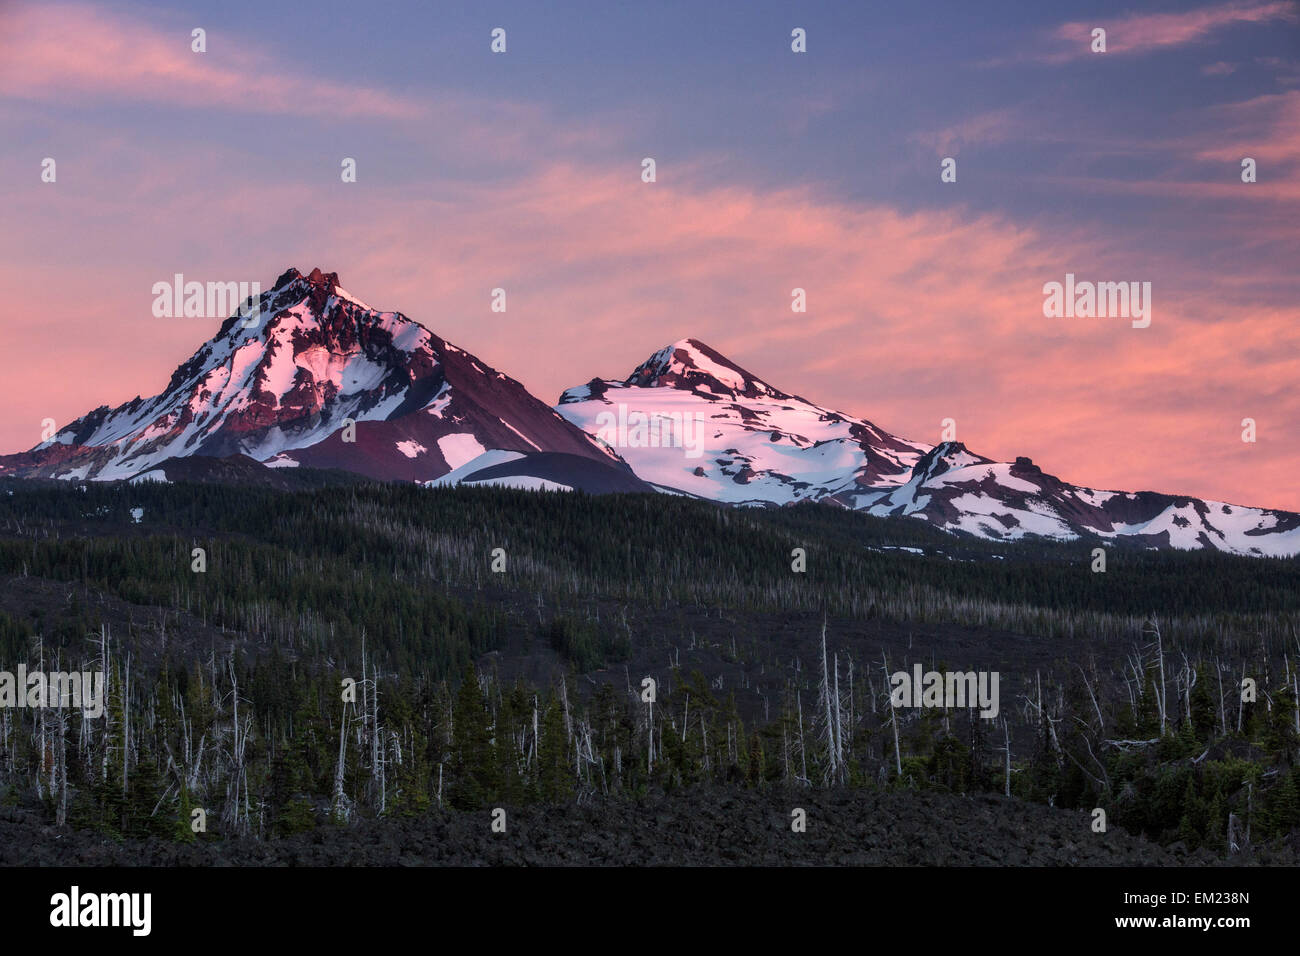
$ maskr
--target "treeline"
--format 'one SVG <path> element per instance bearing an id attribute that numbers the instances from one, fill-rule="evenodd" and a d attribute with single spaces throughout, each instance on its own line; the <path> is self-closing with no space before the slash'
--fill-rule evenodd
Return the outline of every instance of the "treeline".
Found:
<path id="1" fill-rule="evenodd" d="M 1002 545 L 946 535 L 915 520 L 878 518 L 812 504 L 782 509 L 729 509 L 674 496 L 542 494 L 500 489 L 438 489 L 377 485 L 324 488 L 306 494 L 197 484 L 67 487 L 0 481 L 0 535 L 13 536 L 0 549 L 0 573 L 36 573 L 108 587 L 130 580 L 135 598 L 210 612 L 216 600 L 209 582 L 190 572 L 190 554 L 196 546 L 208 551 L 208 577 L 239 578 L 221 597 L 220 614 L 233 616 L 244 593 L 270 604 L 307 573 L 337 592 L 337 573 L 359 568 L 386 577 L 392 589 L 473 592 L 500 588 L 542 595 L 551 603 L 570 607 L 593 596 L 657 607 L 695 605 L 767 612 L 796 610 L 851 617 L 992 627 L 1055 638 L 1126 638 L 1156 609 L 1191 643 L 1240 651 L 1262 638 L 1272 647 L 1284 646 L 1300 628 L 1300 559 L 1248 559 L 1207 552 L 1182 553 L 1117 547 L 1110 550 L 1105 573 L 1091 571 L 1093 542 Z M 244 600 L 244 622 L 262 612 Z M 104 538 L 87 544 L 69 540 L 69 534 Z M 314 607 L 322 594 L 295 600 Z M 921 547 L 924 556 L 895 550 Z"/>
<path id="2" fill-rule="evenodd" d="M 296 493 L 207 485 L 71 486 L 0 482 L 0 665 L 105 671 L 110 694 L 105 716 L 0 707 L 0 800 L 41 802 L 54 821 L 123 836 L 153 834 L 193 840 L 193 811 L 205 812 L 209 833 L 280 834 L 375 815 L 640 794 L 696 783 L 772 787 L 906 787 L 999 792 L 1061 807 L 1104 808 L 1111 824 L 1226 851 L 1294 831 L 1300 563 L 1115 549 L 1103 575 L 1091 572 L 1090 543 L 999 545 L 948 536 L 922 525 L 811 506 L 769 511 L 734 510 L 670 496 L 602 496 L 362 485 Z M 676 668 L 622 668 L 642 639 L 639 612 L 686 607 L 770 614 L 953 623 L 1058 639 L 1065 659 L 1079 636 L 1110 649 L 1102 663 L 1062 662 L 1040 673 L 1007 675 L 996 723 L 959 710 L 891 708 L 885 660 L 833 645 L 816 661 L 742 660 L 733 641 L 726 658 L 763 681 L 762 694 Z M 529 683 L 500 675 L 492 651 L 555 651 L 566 676 Z M 16 597 L 22 579 L 60 585 L 53 610 Z M 742 635 L 741 651 L 754 656 L 757 635 Z"/>
<path id="3" fill-rule="evenodd" d="M 694 785 L 760 788 L 865 787 L 1000 793 L 1053 806 L 1105 811 L 1108 825 L 1227 854 L 1300 834 L 1297 677 L 1291 664 L 1277 674 L 1258 663 L 1184 659 L 1160 640 L 1144 649 L 1120 690 L 1097 670 L 1035 675 L 1004 691 L 998 719 L 982 720 L 972 708 L 895 708 L 884 662 L 857 661 L 822 643 L 821 657 L 784 682 L 770 716 L 744 721 L 733 690 L 725 693 L 700 673 L 673 669 L 642 677 L 626 672 L 594 681 L 569 675 L 543 687 L 470 668 L 460 683 L 377 670 L 363 647 L 351 666 L 306 667 L 273 650 L 259 658 L 166 659 L 157 672 L 145 671 L 105 628 L 77 663 L 29 635 L 31 668 L 103 668 L 109 680 L 104 717 L 89 720 L 76 710 L 0 708 L 0 800 L 39 800 L 53 821 L 122 837 L 154 836 L 185 841 L 245 833 L 267 838 L 372 817 L 637 796 Z M 1258 692 L 1246 701 L 1233 674 L 1253 672 Z M 551 623 L 547 633 L 561 634 L 568 625 Z"/>
<path id="4" fill-rule="evenodd" d="M 382 647 L 386 666 L 445 678 L 461 674 L 475 657 L 499 646 L 503 612 L 482 600 L 470 604 L 426 582 L 393 576 L 386 562 L 362 555 L 355 560 L 306 548 L 264 544 L 241 537 L 204 537 L 201 545 L 176 537 L 135 537 L 82 537 L 26 541 L 0 538 L 0 573 L 72 582 L 141 607 L 170 608 L 231 632 L 255 635 L 296 654 L 330 659 L 358 652 L 363 633 L 371 636 L 372 645 Z M 50 636 L 57 647 L 99 625 L 78 604 L 80 627 L 63 622 Z M 195 571 L 194 547 L 201 547 L 203 571 Z"/>

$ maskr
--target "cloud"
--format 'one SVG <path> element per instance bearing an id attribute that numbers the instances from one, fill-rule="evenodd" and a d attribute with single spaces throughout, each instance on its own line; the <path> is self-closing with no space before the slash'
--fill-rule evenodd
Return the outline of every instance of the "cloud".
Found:
<path id="1" fill-rule="evenodd" d="M 915 134 L 911 139 L 943 156 L 957 156 L 963 146 L 975 146 L 1003 142 L 1017 134 L 1022 134 L 1027 124 L 1016 108 L 1003 108 L 980 113 L 943 129 Z"/>
<path id="2" fill-rule="evenodd" d="M 1203 159 L 1237 161 L 1244 156 L 1251 156 L 1259 161 L 1290 166 L 1300 164 L 1300 89 L 1280 93 L 1263 95 L 1244 101 L 1210 107 L 1207 117 L 1217 131 L 1215 138 L 1219 144 L 1212 148 L 1201 148 L 1197 155 Z"/>
<path id="3" fill-rule="evenodd" d="M 1132 236 L 1078 202 L 1077 218 L 1018 220 L 954 205 L 910 211 L 887 202 L 851 202 L 810 187 L 762 188 L 719 176 L 717 158 L 661 162 L 659 183 L 645 184 L 623 120 L 561 122 L 533 104 L 450 95 L 419 101 L 312 76 L 242 42 L 227 56 L 190 54 L 188 31 L 76 4 L 0 12 L 0 82 L 11 100 L 39 104 L 159 103 L 243 112 L 389 118 L 403 148 L 371 151 L 358 184 L 341 184 L 334 154 L 293 166 L 302 152 L 291 138 L 264 151 L 217 135 L 202 143 L 90 115 L 79 117 L 57 186 L 15 176 L 0 184 L 6 228 L 0 231 L 0 286 L 6 290 L 0 370 L 0 451 L 31 447 L 46 416 L 64 423 L 97 405 L 155 393 L 217 324 L 150 317 L 151 284 L 172 275 L 269 282 L 289 265 L 339 272 L 345 287 L 378 307 L 401 310 L 521 381 L 546 401 L 592 376 L 624 376 L 658 347 L 696 335 L 779 387 L 917 439 L 934 440 L 943 417 L 957 418 L 959 437 L 979 452 L 1003 458 L 1024 454 L 1068 480 L 1109 488 L 1148 488 L 1300 510 L 1293 451 L 1300 414 L 1300 317 L 1296 305 L 1291 207 L 1300 185 L 1280 173 L 1300 158 L 1300 92 L 1274 94 L 1190 113 L 1186 134 L 1104 141 L 1104 150 L 1169 160 L 1161 182 L 1057 177 L 1075 200 L 1101 188 L 1164 197 L 1197 215 L 1207 199 L 1247 199 L 1214 204 L 1196 243 L 1242 243 L 1251 260 L 1215 270 L 1188 258 L 1167 216 Z M 1045 320 L 1041 287 L 1069 272 L 1095 279 L 1157 278 L 1153 327 L 1134 331 L 1125 320 Z M 1295 4 L 1255 3 L 1213 7 L 1212 25 L 1177 14 L 1132 16 L 1107 23 L 1113 49 L 1150 49 L 1193 40 L 1243 18 L 1289 16 Z M 1026 134 L 1028 106 L 989 111 L 913 140 L 944 153 Z M 1069 155 L 1092 159 L 1085 131 L 1043 129 L 1033 135 L 1080 146 Z M 1261 182 L 1247 187 L 1234 179 L 1240 154 L 1261 160 Z M 1238 423 L 1248 416 L 1261 424 L 1258 445 L 1240 443 Z M 489 312 L 490 290 L 507 288 L 509 313 Z M 808 291 L 808 313 L 789 311 L 794 287 Z M 45 134 L 29 105 L 20 119 Z M 420 157 L 394 174 L 398 155 Z M 393 162 L 382 176 L 368 162 Z"/>
<path id="4" fill-rule="evenodd" d="M 1037 58 L 1047 62 L 1063 62 L 1093 55 L 1090 47 L 1092 30 L 1098 27 L 1105 28 L 1107 44 L 1106 55 L 1143 53 L 1184 46 L 1206 40 L 1214 33 L 1241 24 L 1263 24 L 1281 20 L 1294 22 L 1298 17 L 1297 4 L 1291 0 L 1240 0 L 1235 2 L 1184 11 L 1161 13 L 1136 13 L 1117 18 L 1100 16 L 1091 21 L 1075 21 L 1062 24 L 1052 32 L 1048 43 L 1055 43 L 1058 48 L 1041 53 Z"/>
<path id="5" fill-rule="evenodd" d="M 415 120 L 427 111 L 421 103 L 379 90 L 343 84 L 283 66 L 280 56 L 243 38 L 210 32 L 207 53 L 191 52 L 190 27 L 162 25 L 83 3 L 6 6 L 0 15 L 0 84 L 8 97 L 44 102 L 99 103 L 109 101 L 214 108 L 256 113 L 379 118 L 393 120 Z"/>
<path id="6" fill-rule="evenodd" d="M 1039 179 L 1071 190 L 1152 196 L 1195 201 L 1218 200 L 1266 207 L 1255 212 L 1254 232 L 1267 232 L 1272 222 L 1285 223 L 1285 236 L 1296 242 L 1300 236 L 1294 228 L 1294 204 L 1300 201 L 1300 90 L 1290 90 L 1202 108 L 1188 113 L 1180 126 L 1186 131 L 1170 138 L 1147 137 L 1133 148 L 1166 157 L 1164 174 L 1158 179 L 1134 179 L 1049 175 Z M 1240 179 L 1242 159 L 1249 157 L 1257 161 L 1257 182 L 1245 185 Z"/>
<path id="7" fill-rule="evenodd" d="M 554 402 L 561 389 L 596 377 L 624 376 L 657 348 L 687 335 L 699 337 L 774 384 L 916 439 L 934 440 L 943 417 L 957 418 L 959 436 L 978 452 L 1004 458 L 1023 454 L 1068 480 L 1109 488 L 1146 488 L 1299 509 L 1287 431 L 1300 417 L 1300 314 L 1290 300 L 1264 305 L 1250 287 L 1221 274 L 1156 284 L 1153 327 L 1135 331 L 1124 319 L 1050 320 L 1042 318 L 1042 285 L 1069 272 L 1096 279 L 1179 274 L 1177 255 L 1087 229 L 1051 230 L 955 208 L 909 212 L 884 204 L 848 203 L 810 189 L 704 185 L 705 171 L 676 165 L 654 185 L 640 182 L 638 166 L 556 162 L 499 180 L 351 186 L 215 179 L 202 199 L 182 190 L 152 204 L 147 197 L 102 195 L 94 209 L 33 186 L 15 209 L 20 221 L 39 226 L 0 243 L 0 280 L 14 302 L 41 304 L 7 319 L 0 448 L 28 447 L 42 417 L 64 422 L 94 406 L 154 392 L 216 324 L 149 318 L 150 284 L 178 270 L 199 277 L 269 281 L 289 265 L 338 271 L 346 288 L 377 307 L 401 310 Z M 1243 446 L 1237 425 L 1246 416 L 1260 421 L 1260 444 Z M 509 312 L 490 312 L 490 289 L 507 288 Z M 119 261 L 96 253 L 111 222 Z M 1260 274 L 1286 280 L 1287 263 L 1265 260 Z M 807 289 L 808 313 L 789 310 L 794 287 Z M 194 225 L 180 248 L 167 222 Z M 207 157 L 214 178 L 227 166 L 219 153 Z M 152 161 L 186 164 L 185 151 Z"/>

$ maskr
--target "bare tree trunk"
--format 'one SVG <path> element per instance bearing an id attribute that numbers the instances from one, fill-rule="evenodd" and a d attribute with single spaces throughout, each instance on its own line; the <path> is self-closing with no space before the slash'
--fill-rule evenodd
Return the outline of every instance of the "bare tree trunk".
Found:
<path id="1" fill-rule="evenodd" d="M 1004 793 L 1006 797 L 1011 797 L 1011 757 L 1009 739 L 1009 725 L 1008 721 L 1005 717 L 1003 720 L 1004 729 L 1005 771 L 1005 784 Z"/>
<path id="2" fill-rule="evenodd" d="M 829 678 L 826 642 L 826 623 L 824 619 L 821 637 L 821 659 L 822 667 L 821 694 L 824 704 L 828 750 L 829 776 L 832 780 L 838 776 L 837 745 L 835 723 L 831 707 L 831 688 Z"/>
<path id="3" fill-rule="evenodd" d="M 1151 622 L 1157 638 L 1158 661 L 1160 684 L 1159 712 L 1160 718 L 1160 735 L 1164 737 L 1166 729 L 1166 703 L 1167 699 L 1162 635 L 1154 615 L 1152 615 Z"/>
<path id="4" fill-rule="evenodd" d="M 561 678 L 561 696 L 566 732 L 566 738 L 572 740 L 573 734 L 569 703 L 567 697 L 567 683 L 564 675 L 562 673 Z"/>
<path id="5" fill-rule="evenodd" d="M 652 773 L 654 757 L 654 735 L 653 712 L 653 697 L 648 703 L 648 747 L 647 772 Z"/>
<path id="6" fill-rule="evenodd" d="M 797 705 L 800 755 L 801 759 L 801 780 L 806 784 L 808 779 L 806 763 L 806 752 L 803 728 L 801 702 L 801 691 L 797 690 Z"/>
<path id="7" fill-rule="evenodd" d="M 1215 661 L 1219 690 L 1219 706 L 1221 722 L 1221 735 L 1227 736 L 1226 715 L 1222 679 L 1222 668 L 1217 655 Z"/>
<path id="8" fill-rule="evenodd" d="M 1239 709 L 1237 725 L 1237 733 L 1241 733 L 1244 713 L 1244 693 L 1238 692 L 1239 704 Z M 1243 661 L 1242 682 L 1245 680 L 1246 669 L 1246 665 Z"/>
<path id="9" fill-rule="evenodd" d="M 854 730 L 856 725 L 855 712 L 854 666 L 851 654 L 848 663 L 849 693 L 849 709 L 850 743 L 849 750 L 851 755 Z"/>
<path id="10" fill-rule="evenodd" d="M 48 747 L 46 738 L 47 722 L 45 709 L 40 709 L 33 716 L 33 738 L 36 743 L 38 755 L 35 770 L 35 779 L 38 798 L 44 798 L 44 775 L 48 758 Z M 42 637 L 39 642 L 38 659 L 38 670 L 44 673 L 44 650 Z M 53 795 L 53 767 L 50 766 L 50 791 Z M 17 693 L 21 696 L 27 692 L 27 688 L 18 688 Z M 25 654 L 24 662 L 28 659 Z"/>
<path id="11" fill-rule="evenodd" d="M 379 790 L 379 806 L 378 811 L 381 815 L 386 809 L 386 752 L 382 745 L 377 711 L 379 694 L 377 681 L 379 676 L 372 666 L 372 678 L 375 684 L 371 697 L 372 759 L 372 774 L 377 783 Z"/>
<path id="12" fill-rule="evenodd" d="M 67 718 L 60 713 L 59 757 L 60 779 L 60 796 L 56 824 L 61 827 L 67 824 L 67 794 L 68 790 L 67 771 L 67 749 L 66 742 Z"/>
<path id="13" fill-rule="evenodd" d="M 536 762 L 537 758 L 538 736 L 539 732 L 538 725 L 538 698 L 535 693 L 532 723 L 532 738 L 530 746 L 529 755 L 525 765 L 530 767 Z"/>
<path id="14" fill-rule="evenodd" d="M 1296 733 L 1300 736 L 1300 670 L 1292 675 L 1294 694 L 1294 716 Z"/>
<path id="15" fill-rule="evenodd" d="M 107 625 L 101 625 L 100 642 L 101 646 L 101 665 L 105 674 L 103 731 L 101 740 L 102 744 L 101 765 L 101 781 L 106 785 L 108 781 L 108 769 L 111 746 L 111 714 L 112 710 L 109 704 L 111 697 L 111 687 L 112 671 L 110 666 L 108 646 Z"/>
<path id="16" fill-rule="evenodd" d="M 839 687 L 838 662 L 838 655 L 836 654 L 834 660 L 834 684 L 835 708 L 836 761 L 841 770 L 841 782 L 843 782 L 844 774 L 843 770 L 844 762 L 843 730 L 842 724 L 841 701 Z"/>
<path id="17" fill-rule="evenodd" d="M 1042 702 L 1041 675 L 1041 671 L 1036 671 L 1037 695 L 1037 706 L 1039 721 L 1039 730 L 1041 731 L 1043 725 L 1044 713 Z"/>
<path id="18" fill-rule="evenodd" d="M 1090 697 L 1099 721 L 1099 733 L 1104 731 L 1104 719 L 1100 710 L 1097 699 L 1087 678 L 1087 677 L 1081 666 L 1079 668 Z"/>
<path id="19" fill-rule="evenodd" d="M 892 698 L 889 709 L 890 711 L 890 720 L 893 730 L 893 736 L 895 745 L 896 767 L 897 776 L 900 780 L 902 776 L 901 761 L 901 753 L 897 722 L 898 717 L 897 708 L 892 707 Z M 882 660 L 885 676 L 886 687 L 888 690 L 889 682 L 889 671 L 887 662 L 887 658 L 882 650 Z"/>
<path id="20" fill-rule="evenodd" d="M 346 820 L 348 816 L 346 805 L 344 789 L 346 752 L 347 705 L 344 704 L 340 725 L 340 742 L 334 784 L 334 812 L 337 819 Z"/>
<path id="21" fill-rule="evenodd" d="M 125 673 L 122 688 L 123 746 L 122 793 L 125 798 L 128 787 L 128 770 L 130 749 L 129 728 L 130 721 L 129 708 L 130 668 L 130 655 L 128 651 L 125 661 Z"/>

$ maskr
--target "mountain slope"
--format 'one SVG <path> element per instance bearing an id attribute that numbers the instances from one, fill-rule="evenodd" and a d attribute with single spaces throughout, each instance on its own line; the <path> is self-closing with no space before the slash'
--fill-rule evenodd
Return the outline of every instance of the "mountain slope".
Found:
<path id="1" fill-rule="evenodd" d="M 610 468 L 635 481 L 617 456 L 565 421 L 516 382 L 399 313 L 375 311 L 340 288 L 336 274 L 314 270 L 306 276 L 291 268 L 260 299 L 260 318 L 250 327 L 237 315 L 225 321 L 216 335 L 176 370 L 164 391 L 151 399 L 138 398 L 114 409 L 99 407 L 25 454 L 0 457 L 0 475 L 102 480 L 131 478 L 171 459 L 193 456 L 222 458 L 240 454 L 275 467 L 307 466 L 343 469 L 383 480 L 429 481 L 440 477 L 495 449 L 516 452 L 523 459 L 535 454 L 559 453 L 590 461 L 594 470 Z"/>
<path id="2" fill-rule="evenodd" d="M 819 500 L 858 489 L 894 485 L 907 480 L 915 463 L 931 446 L 894 437 L 868 421 L 822 407 L 774 388 L 695 339 L 685 339 L 654 354 L 625 380 L 598 380 L 566 390 L 556 408 L 562 416 L 613 447 L 642 478 L 662 488 L 735 504 Z"/>
<path id="3" fill-rule="evenodd" d="M 872 424 L 778 390 L 695 339 L 684 339 L 655 353 L 624 380 L 595 380 L 564 392 L 556 408 L 563 416 L 620 453 L 639 476 L 661 489 L 734 504 L 783 505 L 805 500 L 822 501 L 880 516 L 916 517 L 945 530 L 993 540 L 1098 538 L 1127 540 L 1144 546 L 1218 550 L 1256 556 L 1288 556 L 1300 553 L 1300 515 L 1166 494 L 1101 491 L 1072 485 L 1044 472 L 1025 457 L 1008 464 L 983 457 L 952 441 L 933 446 L 898 438 Z"/>

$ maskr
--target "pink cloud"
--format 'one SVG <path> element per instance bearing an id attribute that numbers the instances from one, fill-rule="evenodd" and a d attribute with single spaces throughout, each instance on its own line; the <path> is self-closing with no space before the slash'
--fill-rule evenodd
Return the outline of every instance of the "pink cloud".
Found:
<path id="1" fill-rule="evenodd" d="M 171 18 L 171 26 L 128 17 L 85 2 L 6 6 L 0 14 L 0 83 L 8 97 L 40 101 L 98 102 L 120 100 L 190 107 L 211 107 L 249 112 L 414 119 L 426 112 L 422 104 L 378 90 L 347 85 L 287 69 L 270 50 L 249 44 L 246 38 L 212 31 L 207 37 L 208 53 L 192 53 L 190 28 Z"/>
<path id="2" fill-rule="evenodd" d="M 1158 178 L 1123 178 L 1119 176 L 1073 175 L 1050 169 L 1037 173 L 1015 172 L 1041 185 L 1051 185 L 1078 191 L 1149 196 L 1191 201 L 1222 200 L 1266 207 L 1253 211 L 1256 231 L 1269 231 L 1273 221 L 1281 221 L 1287 237 L 1297 238 L 1291 211 L 1283 208 L 1300 200 L 1300 90 L 1290 90 L 1186 111 L 1179 116 L 1178 135 L 1131 137 L 1109 133 L 1104 146 L 1111 153 L 1147 158 L 1160 156 L 1165 167 Z M 1037 121 L 1021 109 L 1007 109 L 976 116 L 969 121 L 916 139 L 937 149 L 957 149 L 962 144 L 993 142 L 1017 137 L 1079 146 L 1079 151 L 1096 142 L 1094 130 L 1052 126 L 1050 116 Z M 1254 157 L 1258 165 L 1258 180 L 1248 186 L 1240 181 L 1241 160 Z"/>
<path id="3" fill-rule="evenodd" d="M 1052 37 L 1063 45 L 1061 49 L 1045 54 L 1041 59 L 1057 62 L 1093 55 L 1090 49 L 1092 30 L 1098 27 L 1106 29 L 1107 54 L 1138 53 L 1190 44 L 1204 40 L 1216 31 L 1243 23 L 1266 23 L 1279 20 L 1294 21 L 1298 16 L 1296 3 L 1291 0 L 1240 0 L 1234 2 L 1184 11 L 1155 13 L 1136 13 L 1117 18 L 1099 17 L 1092 21 L 1076 21 L 1064 23 L 1053 32 Z"/>
<path id="4" fill-rule="evenodd" d="M 1261 162 L 1288 164 L 1300 163 L 1300 89 L 1281 93 L 1263 95 L 1246 101 L 1212 107 L 1208 114 L 1217 132 L 1216 139 L 1226 144 L 1212 149 L 1201 149 L 1198 154 L 1202 158 L 1231 161 L 1250 156 Z"/>
<path id="5" fill-rule="evenodd" d="M 99 193 L 93 205 L 36 184 L 12 198 L 22 235 L 0 236 L 0 282 L 21 309 L 3 318 L 8 337 L 0 371 L 0 450 L 34 445 L 42 417 L 63 423 L 97 405 L 153 393 L 217 323 L 149 318 L 150 285 L 174 272 L 268 283 L 287 266 L 336 270 L 349 290 L 377 307 L 400 310 L 517 378 L 545 400 L 594 376 L 624 376 L 655 349 L 687 335 L 699 337 L 781 388 L 866 418 L 907 437 L 934 440 L 943 417 L 957 418 L 958 436 L 978 452 L 1003 457 L 1025 454 L 1068 480 L 1106 488 L 1153 489 L 1300 510 L 1292 450 L 1300 408 L 1300 314 L 1292 301 L 1262 306 L 1248 279 L 1286 280 L 1288 263 L 1265 257 L 1256 277 L 1198 276 L 1196 285 L 1157 285 L 1152 328 L 1134 331 L 1125 320 L 1051 320 L 1042 318 L 1042 284 L 1071 271 L 1093 278 L 1126 279 L 1180 273 L 1167 253 L 1084 231 L 1037 228 L 956 208 L 915 212 L 836 201 L 811 190 L 700 186 L 692 167 L 662 166 L 658 184 L 641 183 L 639 165 L 552 164 L 506 182 L 349 186 L 221 179 L 223 156 L 208 149 L 210 203 L 184 192 L 158 201 L 144 186 L 128 197 Z M 1239 442 L 1239 421 L 1248 416 L 1260 422 L 1259 444 Z M 508 313 L 490 312 L 490 292 L 498 285 L 508 290 Z M 180 251 L 167 223 L 194 223 Z M 807 290 L 809 312 L 790 312 L 794 287 Z M 170 166 L 196 159 L 181 152 L 164 160 Z M 156 159 L 140 145 L 143 174 Z M 250 207 L 261 226 L 247 228 Z"/>
<path id="6" fill-rule="evenodd" d="M 1025 130 L 1027 123 L 1015 108 L 1005 108 L 981 113 L 945 128 L 931 132 L 916 135 L 913 140 L 943 155 L 958 155 L 962 146 L 979 145 L 1002 142 L 1014 135 Z"/>
<path id="7" fill-rule="evenodd" d="M 1240 231 L 1247 240 L 1270 239 L 1294 244 L 1300 237 L 1294 225 L 1296 205 L 1300 198 L 1300 90 L 1291 90 L 1198 109 L 1187 116 L 1187 134 L 1163 140 L 1149 138 L 1137 143 L 1110 143 L 1110 147 L 1166 156 L 1167 172 L 1159 179 L 1131 179 L 1050 174 L 1036 178 L 1038 182 L 1053 184 L 1076 191 L 1152 196 L 1192 203 L 1213 201 L 1225 206 L 1239 204 L 1249 208 L 1250 223 Z M 1256 160 L 1256 182 L 1248 184 L 1241 181 L 1242 161 L 1248 157 Z"/>

